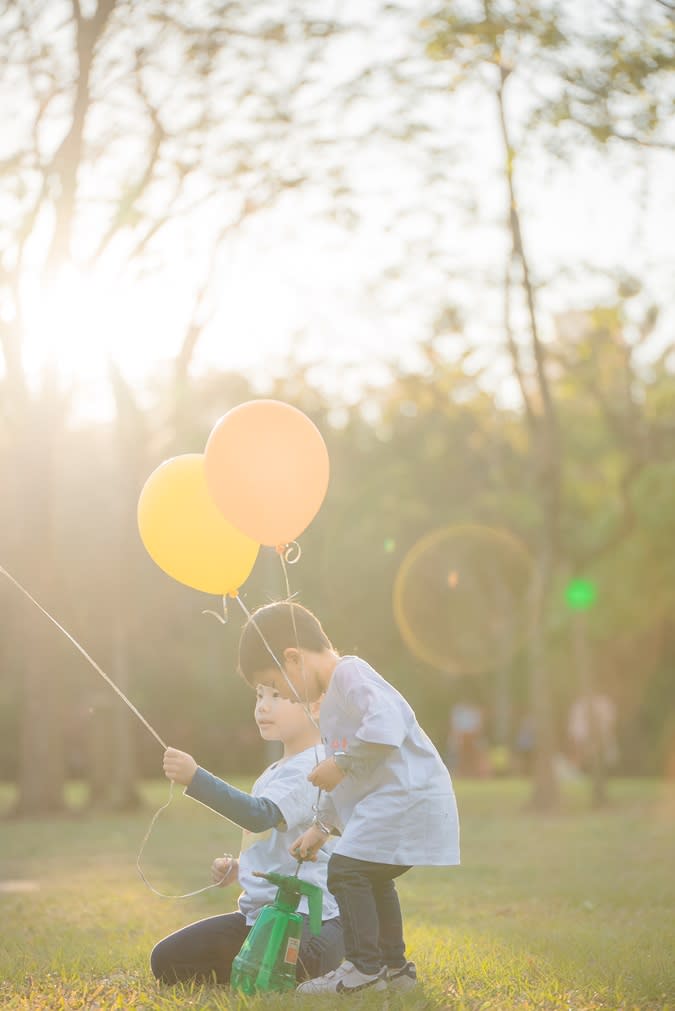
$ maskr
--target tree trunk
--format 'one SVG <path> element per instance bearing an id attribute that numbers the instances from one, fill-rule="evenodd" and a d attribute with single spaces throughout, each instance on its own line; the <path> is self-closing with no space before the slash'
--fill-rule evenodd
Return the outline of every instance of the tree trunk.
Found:
<path id="1" fill-rule="evenodd" d="M 595 680 L 588 640 L 587 615 L 582 611 L 577 611 L 574 616 L 573 627 L 575 657 L 581 697 L 585 703 L 586 709 L 588 756 L 590 767 L 591 789 L 591 804 L 595 810 L 607 804 L 607 782 L 604 753 L 604 744 L 595 704 Z"/>
<path id="2" fill-rule="evenodd" d="M 135 608 L 139 605 L 134 591 L 137 584 L 132 543 L 135 532 L 136 488 L 143 470 L 144 450 L 144 433 L 129 390 L 126 409 L 121 397 L 117 398 L 118 417 L 116 422 L 112 487 L 116 489 L 111 520 L 116 547 L 112 583 L 112 605 L 110 611 L 112 646 L 112 662 L 111 677 L 123 693 L 130 698 L 131 681 L 131 668 L 130 629 L 135 619 Z M 137 771 L 135 750 L 133 745 L 132 722 L 135 718 L 121 700 L 116 699 L 111 712 L 112 763 L 108 794 L 108 807 L 113 810 L 131 810 L 141 805 L 141 799 L 136 786 Z"/>
<path id="3" fill-rule="evenodd" d="M 110 785 L 110 798 L 109 807 L 114 810 L 131 810 L 141 806 L 141 799 L 137 789 L 137 765 L 132 733 L 132 721 L 136 718 L 121 701 L 116 699 L 112 714 L 113 720 L 113 752 L 115 759 Z M 128 627 L 125 615 L 122 610 L 123 604 L 115 618 L 113 632 L 114 637 L 112 675 L 114 681 L 123 692 L 128 696 L 130 679 L 130 657 Z"/>
<path id="4" fill-rule="evenodd" d="M 24 641 L 25 659 L 23 674 L 21 742 L 18 784 L 19 790 L 16 813 L 21 816 L 31 816 L 63 811 L 64 807 L 63 787 L 64 781 L 64 764 L 61 731 L 61 700 L 57 687 L 59 674 L 50 667 L 50 656 L 43 632 L 33 629 Z"/>
<path id="5" fill-rule="evenodd" d="M 113 702 L 106 686 L 102 683 L 93 694 L 89 696 L 89 713 L 86 725 L 86 778 L 89 792 L 88 807 L 96 809 L 105 809 L 108 804 L 108 799 L 110 776 L 110 761 L 112 753 L 111 712 Z"/>
<path id="6" fill-rule="evenodd" d="M 24 662 L 23 671 L 20 756 L 18 782 L 19 792 L 16 812 L 20 815 L 35 815 L 63 810 L 65 769 L 62 718 L 62 685 L 58 670 L 59 662 L 54 646 L 56 633 L 49 622 L 27 601 L 17 612 L 17 637 Z M 29 409 L 17 446 L 15 470 L 16 480 L 16 527 L 18 532 L 16 556 L 22 560 L 17 577 L 47 610 L 52 606 L 55 570 L 52 509 L 53 485 L 51 477 L 52 449 L 49 423 L 42 424 L 38 413 Z"/>
<path id="7" fill-rule="evenodd" d="M 514 179 L 515 152 L 510 139 L 504 92 L 511 70 L 499 65 L 500 78 L 496 92 L 498 114 L 504 154 L 504 173 L 509 202 L 508 223 L 511 240 L 511 264 L 520 266 L 520 279 L 529 320 L 531 352 L 535 367 L 536 399 L 526 385 L 519 349 L 511 330 L 510 319 L 506 320 L 506 334 L 516 377 L 519 383 L 530 432 L 534 484 L 542 512 L 541 542 L 533 580 L 529 648 L 532 714 L 535 726 L 535 751 L 532 807 L 537 810 L 550 810 L 559 804 L 559 790 L 554 768 L 554 726 L 546 644 L 546 616 L 556 561 L 559 525 L 561 456 L 556 411 L 548 381 L 544 349 L 539 332 L 534 287 L 524 241 Z M 509 313 L 510 270 L 505 280 L 505 304 Z"/>
<path id="8" fill-rule="evenodd" d="M 102 810 L 123 811 L 135 810 L 142 803 L 136 786 L 136 764 L 132 733 L 133 716 L 123 702 L 108 686 L 102 684 L 93 701 L 93 711 L 89 723 L 87 756 L 87 778 L 89 786 L 89 807 Z M 111 678 L 124 694 L 128 696 L 129 686 L 129 654 L 127 636 L 122 614 L 116 613 L 112 615 L 112 631 L 113 637 L 112 662 L 109 674 Z"/>
<path id="9" fill-rule="evenodd" d="M 530 802 L 532 809 L 543 812 L 556 809 L 560 799 L 559 786 L 554 767 L 555 745 L 555 734 L 546 642 L 545 618 L 550 592 L 552 574 L 550 553 L 544 546 L 537 557 L 531 592 L 529 648 L 531 706 L 535 730 L 535 747 L 532 790 Z"/>

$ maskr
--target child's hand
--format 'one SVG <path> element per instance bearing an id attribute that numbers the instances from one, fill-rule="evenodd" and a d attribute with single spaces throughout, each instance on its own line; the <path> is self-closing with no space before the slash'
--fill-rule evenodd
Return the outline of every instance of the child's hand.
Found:
<path id="1" fill-rule="evenodd" d="M 326 841 L 327 835 L 316 825 L 311 825 L 291 846 L 289 851 L 295 859 L 300 860 L 316 861 L 317 857 L 316 854 Z"/>
<path id="2" fill-rule="evenodd" d="M 212 864 L 211 871 L 212 881 L 222 887 L 235 882 L 238 878 L 238 860 L 229 855 L 225 855 L 215 859 Z"/>
<path id="3" fill-rule="evenodd" d="M 167 748 L 164 755 L 163 764 L 163 769 L 166 777 L 173 781 L 185 786 L 189 785 L 193 778 L 198 766 L 193 757 L 188 754 L 173 748 Z"/>
<path id="4" fill-rule="evenodd" d="M 345 772 L 339 768 L 333 758 L 327 758 L 318 764 L 307 777 L 309 782 L 323 790 L 329 793 L 345 776 Z"/>

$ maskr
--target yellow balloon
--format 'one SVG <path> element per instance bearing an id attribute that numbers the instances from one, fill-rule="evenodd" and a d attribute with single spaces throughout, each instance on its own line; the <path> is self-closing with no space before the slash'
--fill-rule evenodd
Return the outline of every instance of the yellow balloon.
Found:
<path id="1" fill-rule="evenodd" d="M 252 570 L 260 545 L 238 530 L 227 521 L 211 499 L 207 488 L 203 454 L 185 454 L 165 461 L 148 478 L 139 497 L 137 516 L 141 539 L 150 556 L 163 571 L 178 581 L 203 592 L 220 595 L 235 594 Z"/>

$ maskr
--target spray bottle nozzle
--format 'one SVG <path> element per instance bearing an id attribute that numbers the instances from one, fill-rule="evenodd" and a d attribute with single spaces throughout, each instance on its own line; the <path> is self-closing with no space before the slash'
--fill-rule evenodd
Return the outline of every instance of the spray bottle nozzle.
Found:
<path id="1" fill-rule="evenodd" d="M 285 905 L 294 911 L 297 907 L 302 896 L 307 897 L 309 910 L 309 924 L 311 933 L 318 936 L 321 930 L 323 897 L 321 887 L 302 880 L 295 876 L 287 876 L 272 872 L 253 871 L 254 875 L 265 879 L 278 886 L 277 902 Z"/>

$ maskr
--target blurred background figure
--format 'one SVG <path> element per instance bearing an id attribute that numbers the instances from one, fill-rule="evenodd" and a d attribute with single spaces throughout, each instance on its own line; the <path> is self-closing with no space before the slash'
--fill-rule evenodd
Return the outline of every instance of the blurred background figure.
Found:
<path id="1" fill-rule="evenodd" d="M 571 759 L 579 770 L 587 772 L 592 769 L 594 753 L 605 769 L 615 766 L 618 760 L 618 748 L 616 736 L 616 706 L 612 699 L 604 693 L 597 692 L 590 695 L 581 696 L 570 706 L 567 729 Z"/>
<path id="2" fill-rule="evenodd" d="M 489 770 L 484 732 L 484 714 L 481 706 L 471 701 L 461 701 L 454 704 L 450 710 L 448 734 L 448 764 L 455 775 L 475 777 L 487 775 Z"/>
<path id="3" fill-rule="evenodd" d="M 514 745 L 516 771 L 523 775 L 530 775 L 532 767 L 535 743 L 535 735 L 534 722 L 530 712 L 526 711 L 521 714 L 517 724 Z"/>

